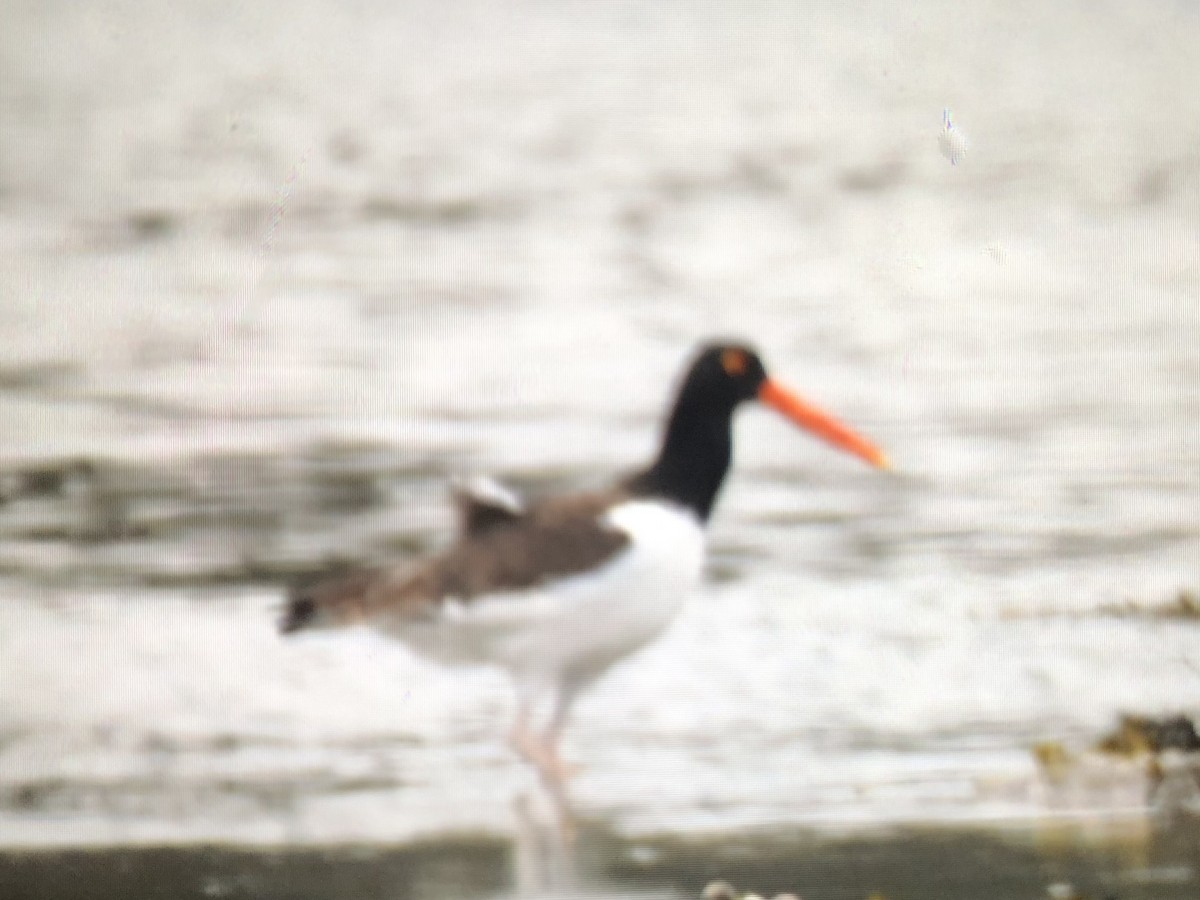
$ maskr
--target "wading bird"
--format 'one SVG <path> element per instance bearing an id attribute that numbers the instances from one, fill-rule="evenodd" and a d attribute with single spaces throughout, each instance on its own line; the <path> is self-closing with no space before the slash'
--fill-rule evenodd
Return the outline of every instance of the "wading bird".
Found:
<path id="1" fill-rule="evenodd" d="M 560 785 L 568 772 L 556 746 L 574 698 L 608 668 L 662 633 L 700 579 L 705 553 L 704 529 L 732 459 L 732 414 L 745 402 L 757 400 L 828 442 L 882 468 L 888 464 L 882 450 L 769 377 L 757 353 L 745 344 L 721 343 L 702 347 L 688 369 L 670 412 L 659 453 L 649 466 L 603 491 L 552 496 L 529 505 L 498 483 L 479 479 L 456 488 L 461 527 L 456 541 L 440 554 L 417 564 L 365 569 L 292 591 L 281 622 L 281 631 L 366 624 L 398 639 L 421 654 L 449 664 L 490 664 L 507 670 L 516 682 L 518 709 L 511 744 L 548 779 Z M 534 711 L 548 706 L 549 716 L 538 724 Z"/>

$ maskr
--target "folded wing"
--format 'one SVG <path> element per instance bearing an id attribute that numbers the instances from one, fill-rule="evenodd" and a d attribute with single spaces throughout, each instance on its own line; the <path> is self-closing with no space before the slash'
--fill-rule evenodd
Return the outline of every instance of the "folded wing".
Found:
<path id="1" fill-rule="evenodd" d="M 612 492 L 558 498 L 526 509 L 512 493 L 492 481 L 487 490 L 455 488 L 462 529 L 456 543 L 443 553 L 417 565 L 363 569 L 293 588 L 279 625 L 284 634 L 308 628 L 338 627 L 382 621 L 435 616 L 447 600 L 466 605 L 479 598 L 517 591 L 586 572 L 609 561 L 629 545 L 630 535 L 604 520 L 604 513 L 620 496 Z M 490 490 L 499 486 L 503 495 Z"/>

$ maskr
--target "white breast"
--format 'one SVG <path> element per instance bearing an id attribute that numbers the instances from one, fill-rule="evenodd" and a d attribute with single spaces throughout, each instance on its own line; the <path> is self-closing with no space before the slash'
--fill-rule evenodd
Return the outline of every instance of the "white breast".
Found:
<path id="1" fill-rule="evenodd" d="M 597 569 L 527 590 L 498 593 L 465 603 L 447 602 L 438 621 L 405 628 L 396 635 L 423 652 L 448 662 L 489 663 L 502 666 L 523 677 L 555 679 L 566 676 L 586 681 L 660 634 L 670 623 L 700 579 L 704 560 L 704 531 L 697 517 L 684 507 L 656 500 L 633 500 L 612 507 L 605 516 L 605 523 L 630 535 L 630 545 Z"/>

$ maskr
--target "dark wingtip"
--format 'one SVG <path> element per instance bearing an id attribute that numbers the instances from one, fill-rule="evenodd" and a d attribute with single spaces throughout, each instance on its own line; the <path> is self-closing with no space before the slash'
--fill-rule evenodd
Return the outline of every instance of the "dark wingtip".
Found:
<path id="1" fill-rule="evenodd" d="M 280 633 L 285 635 L 293 633 L 310 625 L 316 617 L 317 607 L 315 600 L 309 595 L 301 593 L 293 593 L 288 599 L 286 607 L 279 621 L 279 627 Z"/>

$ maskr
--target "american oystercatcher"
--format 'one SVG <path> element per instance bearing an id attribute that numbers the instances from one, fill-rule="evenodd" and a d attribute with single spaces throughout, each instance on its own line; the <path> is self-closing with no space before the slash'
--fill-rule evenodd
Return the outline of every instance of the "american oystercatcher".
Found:
<path id="1" fill-rule="evenodd" d="M 491 664 L 509 671 L 517 686 L 518 708 L 511 744 L 547 778 L 560 784 L 567 771 L 556 747 L 574 697 L 610 667 L 663 632 L 700 579 L 704 558 L 704 528 L 731 462 L 731 416 L 744 401 L 758 400 L 837 447 L 880 467 L 888 466 L 882 450 L 769 377 L 756 351 L 745 345 L 724 343 L 704 346 L 692 362 L 675 399 L 658 456 L 650 466 L 604 491 L 556 496 L 528 504 L 500 484 L 484 479 L 459 484 L 454 491 L 461 525 L 458 538 L 446 551 L 419 564 L 361 570 L 292 591 L 280 624 L 282 631 L 367 624 L 395 637 L 423 655 L 450 664 Z M 535 725 L 535 711 L 546 707 L 550 715 Z"/>

